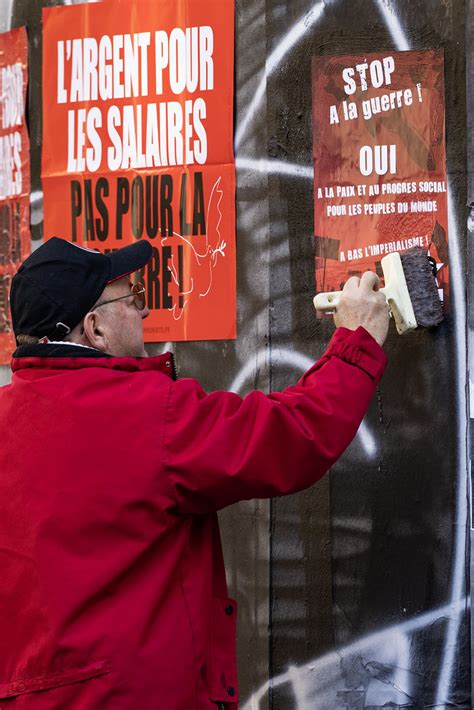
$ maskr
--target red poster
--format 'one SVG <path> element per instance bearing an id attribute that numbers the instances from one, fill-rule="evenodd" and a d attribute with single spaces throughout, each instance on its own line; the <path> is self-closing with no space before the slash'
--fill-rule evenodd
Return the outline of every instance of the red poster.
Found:
<path id="1" fill-rule="evenodd" d="M 359 275 L 368 268 L 382 275 L 380 264 L 382 257 L 393 251 L 404 252 L 413 246 L 420 246 L 437 261 L 439 293 L 447 303 L 448 289 L 447 188 L 445 162 L 444 99 L 444 62 L 442 50 L 430 50 L 313 58 L 313 134 L 316 270 L 317 291 L 339 290 L 350 275 Z"/>
<path id="2" fill-rule="evenodd" d="M 6 33 L 0 34 L 0 226 L 0 365 L 8 364 L 16 344 L 12 331 L 8 302 L 11 281 L 21 262 L 31 253 L 31 242 L 29 224 L 29 201 L 30 179 L 29 140 L 25 119 L 25 108 L 28 73 L 28 47 L 26 30 L 24 26 Z"/>
<path id="3" fill-rule="evenodd" d="M 233 153 L 233 31 L 234 9 L 232 0 L 117 0 L 113 2 L 49 8 L 43 11 L 43 145 L 44 237 L 60 236 L 78 244 L 106 252 L 141 239 L 148 239 L 154 248 L 154 258 L 140 276 L 146 286 L 151 313 L 144 324 L 146 342 L 235 338 L 236 324 L 235 233 L 235 171 Z"/>

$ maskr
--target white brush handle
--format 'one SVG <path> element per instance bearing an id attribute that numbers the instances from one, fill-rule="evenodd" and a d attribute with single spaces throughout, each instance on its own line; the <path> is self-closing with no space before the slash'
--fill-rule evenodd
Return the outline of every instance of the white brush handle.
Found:
<path id="1" fill-rule="evenodd" d="M 313 301 L 316 311 L 323 313 L 326 312 L 331 312 L 337 309 L 340 299 L 342 292 L 338 291 L 336 292 L 323 292 L 319 293 L 314 297 Z"/>
<path id="2" fill-rule="evenodd" d="M 321 312 L 330 312 L 336 310 L 339 304 L 340 299 L 342 292 L 338 291 L 336 292 L 325 292 L 319 293 L 314 297 L 313 301 L 316 311 Z M 383 287 L 379 290 L 386 295 Z"/>

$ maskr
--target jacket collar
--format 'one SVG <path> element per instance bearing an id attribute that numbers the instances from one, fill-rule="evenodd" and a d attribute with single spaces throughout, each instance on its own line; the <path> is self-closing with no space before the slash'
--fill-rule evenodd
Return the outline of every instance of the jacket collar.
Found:
<path id="1" fill-rule="evenodd" d="M 11 366 L 13 372 L 24 369 L 31 368 L 60 369 L 80 369 L 88 367 L 100 367 L 131 372 L 138 371 L 161 371 L 176 380 L 176 373 L 173 353 L 167 352 L 158 356 L 146 358 L 122 357 L 114 357 L 95 349 L 74 344 L 56 343 L 48 343 L 24 345 L 18 347 L 13 354 Z"/>
<path id="2" fill-rule="evenodd" d="M 72 343 L 60 342 L 53 342 L 49 341 L 45 343 L 37 343 L 26 345 L 20 345 L 13 354 L 13 359 L 28 357 L 56 358 L 59 357 L 76 357 L 109 358 L 109 355 L 93 348 Z"/>

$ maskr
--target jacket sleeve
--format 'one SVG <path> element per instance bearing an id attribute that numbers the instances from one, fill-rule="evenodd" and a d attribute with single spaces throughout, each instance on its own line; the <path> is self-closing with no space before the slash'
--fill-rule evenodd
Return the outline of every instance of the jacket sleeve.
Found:
<path id="1" fill-rule="evenodd" d="M 302 490 L 317 481 L 342 454 L 355 435 L 386 365 L 386 355 L 373 338 L 362 328 L 354 332 L 340 327 L 335 333 L 323 357 L 304 374 L 297 384 L 281 392 L 267 395 L 255 390 L 244 398 L 230 392 L 215 392 L 207 395 L 195 380 L 178 380 L 170 389 L 164 441 L 164 469 L 173 489 L 179 512 L 184 513 L 201 513 L 214 511 L 241 500 L 277 496 Z"/>

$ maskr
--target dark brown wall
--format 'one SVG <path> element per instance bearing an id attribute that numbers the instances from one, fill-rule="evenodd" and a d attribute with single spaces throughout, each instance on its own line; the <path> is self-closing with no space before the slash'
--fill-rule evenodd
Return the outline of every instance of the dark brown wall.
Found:
<path id="1" fill-rule="evenodd" d="M 466 145 L 464 3 L 460 2 L 331 2 L 269 80 L 267 92 L 268 152 L 291 164 L 311 165 L 311 55 L 441 47 L 445 49 L 447 165 L 453 211 L 450 235 L 453 313 L 436 333 L 418 332 L 403 339 L 392 333 L 388 341 L 389 367 L 365 423 L 368 442 L 359 436 L 328 478 L 309 492 L 272 503 L 271 584 L 272 671 L 283 679 L 273 690 L 274 707 L 283 708 L 312 703 L 319 708 L 383 707 L 384 703 L 420 708 L 452 702 L 455 707 L 470 707 L 470 667 L 466 593 L 467 468 L 466 463 L 464 272 L 466 181 Z M 279 273 L 271 270 L 271 294 L 276 294 L 271 329 L 272 342 L 283 342 L 310 356 L 315 342 L 326 342 L 329 335 L 325 325 L 315 324 L 305 285 L 311 283 L 312 182 L 275 174 L 270 181 L 270 233 L 287 234 L 287 259 Z M 294 1 L 286 15 L 274 13 L 274 2 L 267 2 L 267 37 L 282 38 L 312 4 Z M 274 371 L 270 385 L 277 389 L 291 382 L 290 372 Z M 449 617 L 451 602 L 460 605 Z M 287 681 L 289 663 L 296 667 Z"/>

